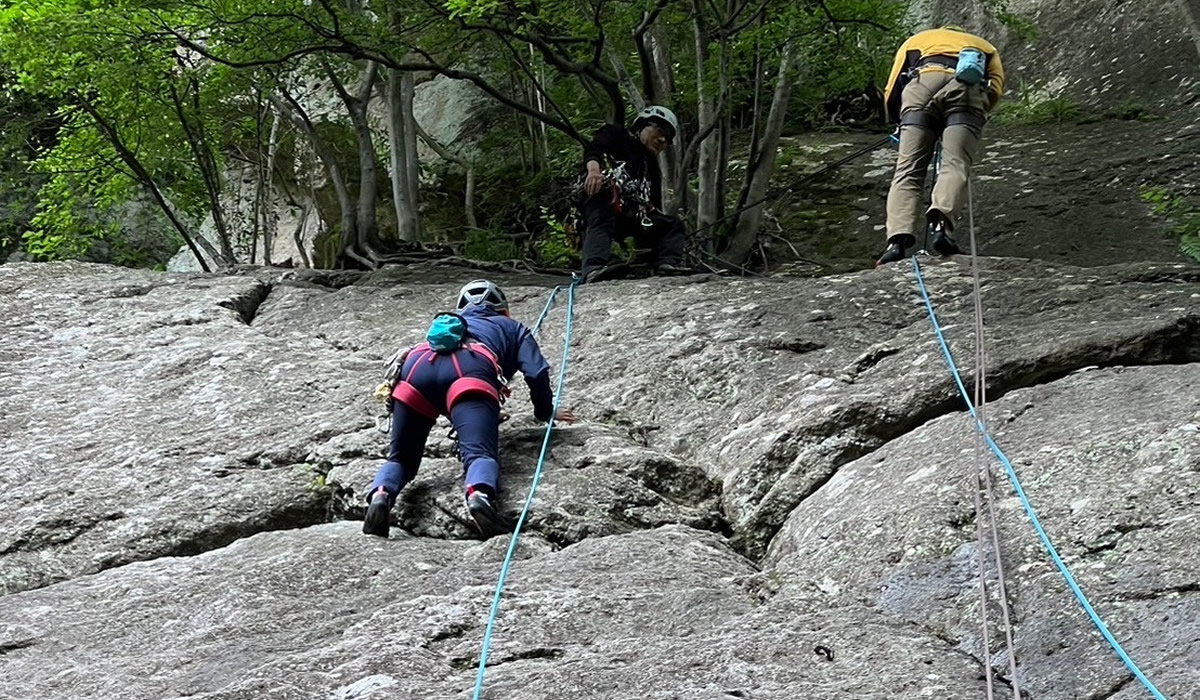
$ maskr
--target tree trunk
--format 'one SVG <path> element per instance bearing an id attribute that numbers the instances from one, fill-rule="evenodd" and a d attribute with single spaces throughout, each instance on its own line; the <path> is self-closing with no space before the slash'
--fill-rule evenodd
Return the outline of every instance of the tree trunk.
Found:
<path id="1" fill-rule="evenodd" d="M 719 146 L 717 135 L 710 132 L 700 141 L 697 166 L 698 184 L 696 215 L 696 228 L 708 230 L 716 221 L 718 205 L 718 168 Z M 697 83 L 697 99 L 698 115 L 701 129 L 707 128 L 717 118 L 711 88 L 708 82 L 709 45 L 710 39 L 709 34 L 703 25 L 702 18 L 698 14 L 694 20 L 695 55 Z"/>
<path id="2" fill-rule="evenodd" d="M 316 196 L 310 185 L 309 195 L 301 205 L 299 198 L 292 190 L 288 182 L 289 175 L 280 172 L 279 185 L 287 206 L 301 209 L 300 220 L 292 235 L 303 267 L 313 268 L 313 263 L 308 253 L 304 238 L 304 232 L 315 205 Z M 280 115 L 276 112 L 277 120 Z"/>
<path id="3" fill-rule="evenodd" d="M 1188 31 L 1197 51 L 1198 58 L 1200 58 L 1200 0 L 1176 0 L 1176 3 L 1179 8 L 1184 24 Z"/>
<path id="4" fill-rule="evenodd" d="M 761 97 L 763 85 L 763 77 L 764 67 L 761 43 L 756 39 L 755 47 L 754 70 L 754 81 L 749 150 L 748 157 L 752 157 L 757 151 L 759 145 L 761 126 Z"/>
<path id="5" fill-rule="evenodd" d="M 186 103 L 173 83 L 170 87 L 171 95 L 176 114 L 203 180 L 222 257 L 227 264 L 234 264 L 237 260 L 222 210 L 221 195 L 223 190 L 222 175 L 212 150 L 207 141 L 203 124 L 200 117 L 199 86 L 195 79 L 188 81 L 195 122 L 188 116 Z"/>
<path id="6" fill-rule="evenodd" d="M 375 267 L 373 246 L 378 237 L 376 213 L 377 178 L 374 146 L 367 114 L 369 102 L 378 74 L 378 65 L 373 61 L 367 61 L 360 85 L 353 96 L 348 92 L 327 60 L 322 59 L 321 64 L 332 85 L 346 107 L 356 137 L 359 162 L 360 179 L 357 203 L 354 209 L 354 222 L 353 233 L 348 239 L 343 231 L 343 241 L 350 241 L 343 248 L 344 255 L 369 267 Z"/>
<path id="7" fill-rule="evenodd" d="M 304 231 L 313 206 L 312 200 L 307 200 L 303 206 L 299 222 L 293 233 L 293 237 L 300 259 L 305 267 L 312 268 L 312 263 L 307 253 L 304 238 Z"/>
<path id="8" fill-rule="evenodd" d="M 90 115 L 97 126 L 114 148 L 121 159 L 133 173 L 135 179 L 144 187 L 159 206 L 195 257 L 202 270 L 206 272 L 212 271 L 200 251 L 200 247 L 214 260 L 223 263 L 222 257 L 209 241 L 200 236 L 193 234 L 188 227 L 179 217 L 173 206 L 170 205 L 154 180 L 133 151 L 128 148 L 112 124 L 105 119 L 88 100 L 79 99 L 80 106 Z"/>
<path id="9" fill-rule="evenodd" d="M 406 144 L 408 137 L 407 121 L 405 117 L 402 91 L 402 77 L 398 71 L 390 70 L 388 76 L 386 91 L 389 110 L 389 144 L 392 191 L 397 220 L 398 237 L 402 241 L 415 244 L 419 239 L 415 202 L 411 199 L 412 189 L 407 181 L 410 173 L 407 161 L 408 148 Z"/>
<path id="10" fill-rule="evenodd" d="M 252 210 L 250 237 L 250 253 L 248 259 L 250 263 L 254 264 L 257 258 L 256 253 L 257 242 L 261 232 L 263 201 L 265 190 L 265 181 L 268 175 L 265 169 L 265 158 L 263 152 L 263 118 L 264 106 L 261 96 L 261 91 L 256 91 L 255 98 L 255 145 L 256 153 L 254 161 L 255 172 L 254 183 L 254 196 Z"/>
<path id="11" fill-rule="evenodd" d="M 254 264 L 257 258 L 257 246 L 262 218 L 264 190 L 263 177 L 263 167 L 260 161 L 255 162 L 254 195 L 251 210 L 251 218 L 252 224 L 250 234 L 250 242 L 248 258 L 249 264 Z M 239 181 L 236 201 L 241 201 L 241 185 Z M 262 157 L 260 140 L 258 158 Z M 257 139 L 262 137 L 258 134 Z"/>
<path id="12" fill-rule="evenodd" d="M 647 103 L 659 103 L 667 96 L 675 95 L 675 83 L 669 47 L 658 34 L 658 26 L 654 25 L 645 35 L 645 39 L 653 74 L 647 82 L 653 86 L 654 95 L 646 94 Z M 664 183 L 675 183 L 668 198 L 664 192 L 664 213 L 674 215 L 682 208 L 686 208 L 688 189 L 680 171 L 684 154 L 685 138 L 683 133 L 678 133 L 672 146 L 668 147 L 660 157 L 660 163 Z"/>
<path id="13" fill-rule="evenodd" d="M 654 87 L 654 94 L 646 95 L 647 100 L 655 103 L 667 99 L 676 94 L 673 64 L 669 48 L 669 40 L 664 38 L 661 34 L 662 30 L 660 25 L 655 25 L 647 32 L 646 39 L 653 67 L 652 83 Z"/>
<path id="14" fill-rule="evenodd" d="M 378 237 L 376 210 L 377 186 L 376 157 L 373 140 L 367 115 L 368 102 L 377 76 L 377 64 L 368 61 L 357 97 L 353 102 L 347 104 L 355 134 L 358 147 L 360 178 L 357 207 L 357 221 L 359 240 L 361 244 L 369 245 Z"/>
<path id="15" fill-rule="evenodd" d="M 453 154 L 429 135 L 419 124 L 415 124 L 415 129 L 419 137 L 433 150 L 441 157 L 446 160 L 457 164 L 464 168 L 466 176 L 464 211 L 467 226 L 473 229 L 478 227 L 474 212 L 474 195 L 475 183 L 473 163 L 464 157 Z"/>
<path id="16" fill-rule="evenodd" d="M 278 135 L 280 120 L 278 113 L 273 111 L 272 125 L 268 139 L 268 149 L 265 176 L 262 180 L 263 187 L 262 204 L 259 208 L 263 218 L 262 232 L 263 238 L 263 264 L 268 266 L 272 264 L 271 258 L 274 238 L 277 232 L 273 179 L 278 146 Z"/>
<path id="17" fill-rule="evenodd" d="M 720 112 L 716 117 L 719 121 L 716 137 L 717 163 L 715 207 L 716 221 L 721 221 L 725 214 L 728 186 L 728 165 L 730 156 L 732 132 L 732 109 L 728 99 L 721 99 L 720 104 Z M 723 33 L 720 43 L 718 83 L 718 95 L 725 96 L 730 94 L 729 75 L 729 58 L 730 52 L 729 37 Z M 727 10 L 729 16 L 734 16 L 736 9 L 736 0 L 729 0 Z"/>
<path id="18" fill-rule="evenodd" d="M 625 88 L 630 100 L 633 104 L 634 108 L 640 111 L 647 105 L 647 98 L 636 84 L 625 65 L 623 59 L 612 44 L 607 44 L 606 49 L 614 73 Z"/>
<path id="19" fill-rule="evenodd" d="M 473 229 L 478 228 L 474 210 L 475 174 L 474 163 L 468 162 L 466 166 L 466 178 L 464 202 L 465 212 L 464 212 L 467 225 Z"/>
<path id="20" fill-rule="evenodd" d="M 401 77 L 400 85 L 401 91 L 401 107 L 405 128 L 404 132 L 405 136 L 404 144 L 406 157 L 404 163 L 406 170 L 406 184 L 408 188 L 408 196 L 414 221 L 415 240 L 419 241 L 422 236 L 420 213 L 420 194 L 419 190 L 420 164 L 417 147 L 417 126 L 414 113 L 415 91 L 415 79 L 412 72 L 404 72 Z"/>
<path id="21" fill-rule="evenodd" d="M 774 171 L 779 140 L 783 127 L 793 84 L 790 75 L 797 56 L 797 51 L 793 43 L 784 46 L 774 92 L 759 149 L 748 166 L 745 184 L 739 206 L 750 203 L 755 205 L 737 215 L 733 236 L 725 257 L 735 263 L 742 263 L 752 250 L 757 240 L 764 206 L 762 202 Z"/>
<path id="22" fill-rule="evenodd" d="M 319 136 L 311 120 L 296 100 L 280 86 L 279 95 L 270 95 L 268 98 L 279 112 L 286 117 L 307 136 L 315 153 L 322 163 L 334 188 L 340 211 L 340 244 L 343 254 L 354 249 L 358 244 L 355 206 L 335 155 Z"/>
<path id="23" fill-rule="evenodd" d="M 718 152 L 716 207 L 717 222 L 722 221 L 726 215 L 727 203 L 729 192 L 728 180 L 729 176 L 729 160 L 731 156 L 732 126 L 732 111 L 727 109 L 719 116 L 720 122 L 717 129 Z"/>
<path id="24" fill-rule="evenodd" d="M 531 118 L 530 122 L 535 168 L 535 172 L 545 172 L 548 166 L 549 149 L 548 138 L 544 122 Z M 534 77 L 531 70 L 529 80 L 529 101 L 540 112 L 545 113 L 547 108 L 546 100 L 541 88 L 544 83 L 544 73 L 540 76 Z M 536 55 L 534 47 L 530 44 L 529 49 L 531 61 L 529 65 L 537 65 L 541 69 L 540 65 L 536 63 Z"/>

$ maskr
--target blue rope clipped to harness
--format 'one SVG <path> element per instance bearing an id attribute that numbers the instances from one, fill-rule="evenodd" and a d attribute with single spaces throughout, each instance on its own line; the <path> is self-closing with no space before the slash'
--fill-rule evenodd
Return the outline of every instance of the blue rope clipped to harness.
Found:
<path id="1" fill-rule="evenodd" d="M 472 698 L 477 700 L 481 698 L 490 643 L 495 624 L 503 589 L 513 558 L 521 529 L 527 516 L 544 467 L 554 426 L 553 415 L 546 429 L 539 457 L 527 496 L 511 537 L 500 572 L 489 612 Z M 562 359 L 555 392 L 554 415 L 558 412 L 568 364 L 568 357 L 572 331 L 575 288 L 581 278 L 576 277 L 567 288 L 567 314 Z M 562 285 L 553 289 L 541 314 L 533 326 L 533 333 L 538 333 Z"/>
<path id="2" fill-rule="evenodd" d="M 1156 700 L 1168 700 L 1146 676 L 1111 633 L 1094 609 L 1050 540 L 1024 490 L 1020 480 L 1010 461 L 988 433 L 976 410 L 966 390 L 957 367 L 951 354 L 929 297 L 920 269 L 918 258 L 915 254 L 912 259 L 915 277 L 944 358 L 977 429 L 990 450 L 1002 464 L 1017 496 L 1038 537 L 1069 588 L 1091 621 L 1127 668 Z"/>

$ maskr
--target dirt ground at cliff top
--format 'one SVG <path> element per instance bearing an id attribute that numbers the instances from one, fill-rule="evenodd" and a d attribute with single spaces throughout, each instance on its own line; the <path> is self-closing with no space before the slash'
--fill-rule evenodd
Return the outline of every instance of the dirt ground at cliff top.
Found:
<path id="1" fill-rule="evenodd" d="M 1109 119 L 1090 123 L 1069 123 L 1032 126 L 988 125 L 974 179 L 975 217 L 979 249 L 982 255 L 1040 259 L 1088 267 L 1133 261 L 1180 261 L 1184 259 L 1164 217 L 1154 214 L 1139 192 L 1143 185 L 1166 189 L 1183 196 L 1195 195 L 1200 177 L 1200 110 L 1195 115 L 1183 113 L 1146 121 Z M 886 197 L 895 160 L 895 148 L 881 148 L 789 193 L 787 188 L 819 168 L 879 139 L 879 134 L 857 133 L 798 137 L 784 141 L 775 195 L 779 196 L 765 224 L 793 244 L 800 256 L 818 264 L 798 266 L 816 275 L 869 268 L 883 247 Z M 785 260 L 793 255 L 788 245 L 770 235 L 764 239 L 773 260 Z M 958 240 L 966 247 L 966 219 L 960 222 Z"/>

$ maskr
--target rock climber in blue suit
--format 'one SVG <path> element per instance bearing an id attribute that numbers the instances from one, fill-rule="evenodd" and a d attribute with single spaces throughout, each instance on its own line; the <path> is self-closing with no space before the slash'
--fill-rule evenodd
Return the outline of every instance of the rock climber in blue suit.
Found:
<path id="1" fill-rule="evenodd" d="M 500 408 L 508 393 L 506 384 L 519 369 L 529 387 L 535 418 L 541 421 L 558 420 L 571 423 L 575 417 L 569 409 L 561 408 L 555 413 L 549 366 L 529 328 L 509 316 L 508 303 L 503 291 L 489 280 L 476 280 L 461 288 L 450 324 L 465 322 L 460 342 L 448 351 L 423 343 L 406 351 L 392 394 L 391 448 L 371 487 L 362 532 L 387 538 L 391 511 L 399 492 L 417 476 L 427 438 L 439 415 L 448 416 L 457 435 L 459 456 L 465 468 L 466 507 L 484 539 L 511 531 L 511 526 L 494 508 L 500 474 L 499 447 Z"/>

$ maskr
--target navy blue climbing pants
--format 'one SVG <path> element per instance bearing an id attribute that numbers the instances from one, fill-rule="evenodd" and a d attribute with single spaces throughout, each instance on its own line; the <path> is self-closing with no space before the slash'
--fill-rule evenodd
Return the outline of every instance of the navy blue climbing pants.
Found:
<path id="1" fill-rule="evenodd" d="M 494 385 L 497 381 L 495 368 L 487 358 L 467 350 L 455 352 L 457 367 L 449 355 L 435 355 L 413 353 L 405 363 L 400 375 L 438 412 L 421 411 L 402 401 L 395 401 L 393 407 L 390 446 L 387 459 L 378 471 L 368 495 L 382 486 L 392 499 L 417 476 L 427 439 L 439 412 L 443 412 L 451 385 L 460 380 L 459 370 L 463 377 L 483 380 Z M 457 397 L 447 412 L 457 435 L 459 456 L 465 467 L 467 487 L 496 493 L 499 477 L 499 403 L 497 399 L 479 392 L 470 392 Z"/>

